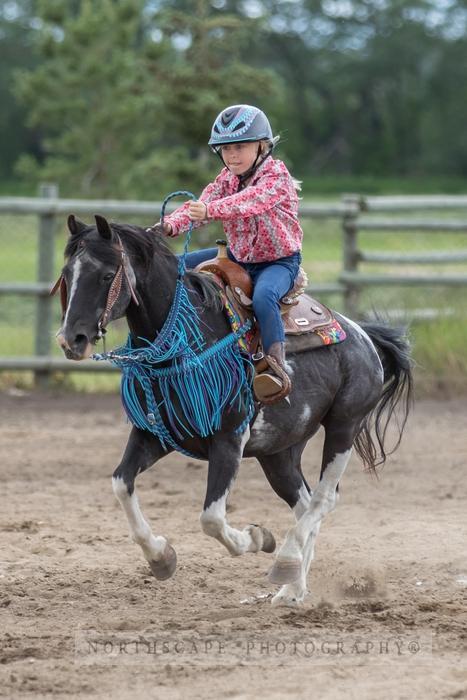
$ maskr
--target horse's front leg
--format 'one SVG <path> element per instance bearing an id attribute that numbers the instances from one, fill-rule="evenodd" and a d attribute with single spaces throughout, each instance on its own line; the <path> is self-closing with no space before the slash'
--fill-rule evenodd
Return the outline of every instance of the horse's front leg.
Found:
<path id="1" fill-rule="evenodd" d="M 227 499 L 239 467 L 245 445 L 249 438 L 250 431 L 248 427 L 243 435 L 230 434 L 226 436 L 219 433 L 213 437 L 209 453 L 209 461 L 207 491 L 203 511 L 200 517 L 201 524 L 204 532 L 220 541 L 227 549 L 232 556 L 238 556 L 247 552 L 256 552 L 260 551 L 273 552 L 275 548 L 275 541 L 273 535 L 266 528 L 252 523 L 242 530 L 235 529 L 227 523 L 226 514 Z"/>
<path id="2" fill-rule="evenodd" d="M 162 447 L 158 439 L 149 433 L 133 427 L 121 462 L 115 471 L 112 478 L 113 490 L 127 517 L 132 538 L 141 548 L 154 576 L 159 580 L 163 580 L 172 576 L 175 570 L 177 560 L 175 551 L 165 537 L 154 535 L 140 508 L 134 485 L 135 477 L 168 453 Z"/>

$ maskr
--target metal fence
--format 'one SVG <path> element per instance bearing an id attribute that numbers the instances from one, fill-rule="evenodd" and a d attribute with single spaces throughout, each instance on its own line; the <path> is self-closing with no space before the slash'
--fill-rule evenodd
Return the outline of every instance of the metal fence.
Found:
<path id="1" fill-rule="evenodd" d="M 467 284 L 467 197 L 363 197 L 352 194 L 337 201 L 301 204 L 300 213 L 305 232 L 305 250 L 311 259 L 304 263 L 311 275 L 310 292 L 327 300 L 338 299 L 337 306 L 353 317 L 360 317 L 368 307 L 383 305 L 398 310 L 399 298 L 384 291 L 380 302 L 378 296 L 382 290 L 407 287 L 446 288 Z M 90 362 L 74 363 L 54 354 L 53 331 L 59 321 L 58 305 L 48 294 L 61 265 L 60 257 L 66 236 L 64 223 L 69 212 L 86 217 L 96 212 L 121 221 L 123 217 L 145 226 L 159 218 L 161 202 L 78 200 L 60 199 L 56 185 L 42 185 L 39 198 L 0 197 L 0 370 L 33 370 L 38 381 L 46 381 L 51 371 L 113 371 L 111 365 Z M 421 311 L 416 297 L 408 316 L 416 316 Z M 12 347 L 1 343 L 9 334 L 17 339 Z M 374 242 L 381 239 L 382 250 L 374 248 Z M 428 249 L 435 237 L 437 241 L 434 249 Z M 429 272 L 419 273 L 420 266 L 424 266 Z M 26 339 L 25 326 L 30 327 Z M 424 211 L 423 219 L 416 215 Z"/>

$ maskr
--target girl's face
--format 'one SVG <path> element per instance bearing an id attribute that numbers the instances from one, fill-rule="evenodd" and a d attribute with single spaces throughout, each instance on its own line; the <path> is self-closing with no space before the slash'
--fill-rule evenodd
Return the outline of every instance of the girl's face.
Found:
<path id="1" fill-rule="evenodd" d="M 248 171 L 256 160 L 258 153 L 258 147 L 259 141 L 249 142 L 227 144 L 220 146 L 220 151 L 225 164 L 234 175 L 239 176 Z"/>

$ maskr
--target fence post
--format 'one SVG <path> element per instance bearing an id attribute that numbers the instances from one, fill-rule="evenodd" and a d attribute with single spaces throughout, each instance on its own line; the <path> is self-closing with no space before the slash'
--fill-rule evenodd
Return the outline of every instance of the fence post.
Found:
<path id="1" fill-rule="evenodd" d="M 342 222 L 343 236 L 343 268 L 344 272 L 357 272 L 358 266 L 358 249 L 357 245 L 358 229 L 357 221 L 358 217 L 361 199 L 358 195 L 344 195 L 343 200 L 345 210 Z M 359 300 L 360 292 L 359 288 L 348 281 L 345 281 L 344 302 L 345 313 L 351 318 L 357 318 L 359 314 Z"/>
<path id="2" fill-rule="evenodd" d="M 49 283 L 53 280 L 54 270 L 55 246 L 55 234 L 56 222 L 55 215 L 51 212 L 39 214 L 38 260 L 37 267 L 37 282 Z M 37 309 L 35 335 L 35 356 L 49 356 L 51 352 L 52 314 L 52 299 L 46 295 L 39 295 L 37 303 Z M 58 184 L 41 184 L 39 188 L 39 197 L 49 199 L 57 199 L 59 195 Z M 36 370 L 35 375 L 35 385 L 45 389 L 49 384 L 50 372 L 46 370 Z"/>

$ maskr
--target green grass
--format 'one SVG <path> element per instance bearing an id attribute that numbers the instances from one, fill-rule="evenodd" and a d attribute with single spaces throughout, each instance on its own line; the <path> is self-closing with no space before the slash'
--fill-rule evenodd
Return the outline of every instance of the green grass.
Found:
<path id="1" fill-rule="evenodd" d="M 450 310 L 460 319 L 456 322 L 450 317 L 431 322 L 413 323 L 411 330 L 419 391 L 438 391 L 443 387 L 467 390 L 467 302 L 461 302 L 466 295 L 464 289 L 442 287 L 418 288 L 400 287 L 368 288 L 362 294 L 362 307 L 390 313 L 393 309 L 403 310 L 410 319 L 413 309 L 422 308 Z M 37 216 L 0 216 L 0 282 L 33 282 L 36 277 Z M 303 263 L 312 283 L 332 282 L 337 279 L 342 267 L 342 235 L 339 220 L 304 219 Z M 36 301 L 30 297 L 0 295 L 0 356 L 24 356 L 34 354 L 34 330 Z M 359 246 L 366 250 L 417 252 L 467 249 L 467 234 L 431 233 L 376 233 L 364 232 L 359 235 Z M 118 386 L 118 375 L 77 373 L 57 374 L 54 381 L 57 387 L 82 391 L 115 391 Z M 388 266 L 366 264 L 361 266 L 361 271 L 403 274 L 421 272 L 445 274 L 452 272 L 467 274 L 467 264 L 452 265 Z M 219 225 L 194 233 L 191 249 L 212 245 L 220 233 Z M 0 377 L 0 387 L 15 384 L 31 386 L 31 373 L 2 373 Z M 55 275 L 59 274 L 67 234 L 62 220 L 58 228 L 55 261 Z M 120 344 L 126 336 L 125 323 L 120 323 L 110 327 L 107 339 L 108 347 Z M 342 311 L 342 299 L 337 295 L 321 296 L 323 302 Z M 54 330 L 59 326 L 60 312 L 58 298 L 52 302 L 55 307 Z M 61 355 L 51 337 L 51 351 L 56 357 Z M 430 217 L 450 216 L 445 212 L 430 212 Z M 455 212 L 451 216 L 467 219 L 467 213 Z M 179 239 L 177 243 L 178 250 L 183 242 Z"/>

